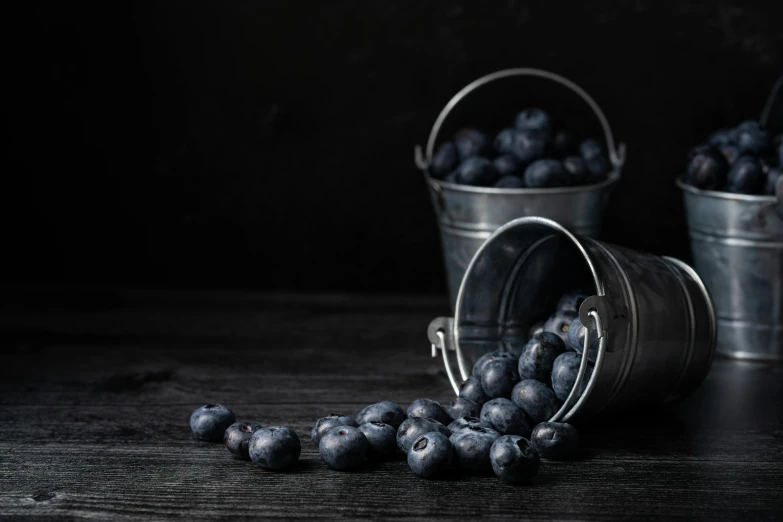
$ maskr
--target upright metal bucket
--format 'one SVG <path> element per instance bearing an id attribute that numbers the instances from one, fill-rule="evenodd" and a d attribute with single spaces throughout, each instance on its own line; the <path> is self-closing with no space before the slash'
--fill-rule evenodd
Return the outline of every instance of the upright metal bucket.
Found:
<path id="1" fill-rule="evenodd" d="M 714 297 L 718 320 L 718 352 L 735 358 L 767 360 L 783 360 L 783 179 L 779 179 L 775 196 L 756 196 L 701 190 L 677 181 L 683 191 L 694 266 Z"/>
<path id="2" fill-rule="evenodd" d="M 561 409 L 551 420 L 570 420 L 576 416 L 636 408 L 641 405 L 666 403 L 684 398 L 697 388 L 706 376 L 715 353 L 716 337 L 716 319 L 710 295 L 693 269 L 678 260 L 641 253 L 573 234 L 562 226 L 548 219 L 533 217 L 517 219 L 501 227 L 482 245 L 470 263 L 460 286 L 454 318 L 444 317 L 434 319 L 427 330 L 434 356 L 441 354 L 455 393 L 461 381 L 469 377 L 473 363 L 481 354 L 494 350 L 507 350 L 524 341 L 532 324 L 553 309 L 560 295 L 575 288 L 592 288 L 595 293 L 580 306 L 579 315 L 584 325 L 596 330 L 600 339 L 598 352 L 592 375 L 582 395 L 577 393 L 589 362 L 583 356 L 578 379 Z M 452 355 L 457 360 L 457 369 L 453 368 Z"/>
<path id="3" fill-rule="evenodd" d="M 452 307 L 456 304 L 460 282 L 469 262 L 480 246 L 497 228 L 515 218 L 527 216 L 541 216 L 553 219 L 579 234 L 593 237 L 598 236 L 610 190 L 618 180 L 625 160 L 624 144 L 615 145 L 613 134 L 603 112 L 597 104 L 581 87 L 558 75 L 537 69 L 517 68 L 499 71 L 480 78 L 465 87 L 448 102 L 434 123 L 424 153 L 421 147 L 416 146 L 416 164 L 423 171 L 438 221 Z M 542 98 L 552 99 L 558 90 L 564 91 L 558 98 L 557 108 L 580 130 L 603 133 L 613 170 L 604 182 L 592 185 L 544 189 L 504 189 L 464 186 L 437 180 L 430 175 L 429 168 L 436 148 L 460 127 L 470 123 L 487 128 L 500 128 L 501 118 L 509 119 L 523 107 L 536 105 Z"/>

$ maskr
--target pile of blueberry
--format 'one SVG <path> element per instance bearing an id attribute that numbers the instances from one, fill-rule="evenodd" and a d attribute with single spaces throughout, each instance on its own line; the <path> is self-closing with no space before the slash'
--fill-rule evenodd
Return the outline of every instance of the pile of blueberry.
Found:
<path id="1" fill-rule="evenodd" d="M 526 483 L 538 472 L 540 457 L 560 458 L 572 455 L 578 446 L 579 437 L 575 428 L 568 423 L 547 422 L 560 408 L 575 384 L 587 331 L 578 318 L 578 308 L 588 295 L 576 292 L 561 297 L 554 315 L 531 328 L 531 338 L 521 351 L 494 351 L 481 356 L 472 367 L 472 375 L 460 385 L 459 396 L 445 407 L 430 398 L 415 399 L 405 411 L 393 401 L 384 401 L 365 407 L 354 417 L 334 413 L 316 421 L 310 436 L 318 447 L 321 458 L 333 470 L 350 470 L 359 467 L 367 459 L 381 459 L 404 453 L 411 469 L 418 477 L 431 478 L 459 469 L 475 472 L 493 472 L 507 483 Z M 222 442 L 231 455 L 271 470 L 287 470 L 298 460 L 301 450 L 300 440 L 293 430 L 283 426 L 264 427 L 253 421 L 236 421 L 234 414 L 223 405 L 209 404 L 194 410 L 190 420 L 191 430 L 200 440 Z M 599 340 L 590 332 L 587 372 L 579 393 L 583 392 L 592 373 Z"/>
<path id="2" fill-rule="evenodd" d="M 516 116 L 513 127 L 501 129 L 492 142 L 488 135 L 474 128 L 463 128 L 455 135 L 453 140 L 440 145 L 433 157 L 430 169 L 432 177 L 451 183 L 475 186 L 502 188 L 535 188 L 558 187 L 593 184 L 603 181 L 609 172 L 609 163 L 601 145 L 595 139 L 588 139 L 579 143 L 564 131 L 554 131 L 551 117 L 541 109 L 530 108 L 522 111 Z"/>
<path id="3" fill-rule="evenodd" d="M 685 183 L 701 189 L 712 190 L 751 195 L 774 194 L 777 181 L 783 172 L 783 133 L 773 138 L 757 121 L 745 121 L 735 128 L 719 130 L 710 137 L 707 143 L 699 145 L 690 151 L 688 159 L 689 163 L 684 178 Z"/>

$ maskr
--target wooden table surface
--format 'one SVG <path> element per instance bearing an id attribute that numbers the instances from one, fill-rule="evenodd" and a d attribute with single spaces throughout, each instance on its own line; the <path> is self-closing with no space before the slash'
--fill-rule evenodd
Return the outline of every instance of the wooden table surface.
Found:
<path id="1" fill-rule="evenodd" d="M 128 519 L 245 517 L 262 518 L 336 517 L 357 519 L 474 518 L 615 520 L 688 519 L 782 520 L 783 508 L 783 366 L 717 360 L 703 386 L 682 404 L 579 425 L 584 443 L 578 460 L 544 461 L 532 486 L 516 487 L 503 484 L 493 477 L 460 475 L 446 480 L 424 481 L 412 475 L 403 459 L 379 463 L 353 473 L 327 470 L 308 434 L 315 419 L 334 411 L 352 413 L 372 402 L 389 398 L 405 406 L 418 396 L 450 401 L 450 389 L 438 359 L 431 359 L 424 331 L 430 319 L 446 312 L 446 300 L 399 296 L 270 296 L 240 293 L 40 290 L 6 292 L 0 318 L 4 358 L 0 370 L 0 517 Z M 231 407 L 238 417 L 291 426 L 304 442 L 299 466 L 290 473 L 272 473 L 230 458 L 222 445 L 197 442 L 191 435 L 187 421 L 194 407 L 214 401 Z"/>

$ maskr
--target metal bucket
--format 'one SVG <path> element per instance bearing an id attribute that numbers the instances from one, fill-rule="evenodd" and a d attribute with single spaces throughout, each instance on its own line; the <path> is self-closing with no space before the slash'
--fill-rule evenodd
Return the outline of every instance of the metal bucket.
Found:
<path id="1" fill-rule="evenodd" d="M 537 69 L 516 68 L 499 71 L 480 78 L 465 87 L 448 102 L 434 123 L 424 153 L 421 147 L 416 147 L 416 164 L 424 173 L 438 221 L 452 307 L 456 302 L 460 282 L 469 262 L 482 243 L 499 227 L 515 218 L 527 216 L 541 216 L 553 219 L 579 234 L 594 237 L 599 234 L 604 210 L 610 190 L 618 180 L 625 160 L 624 144 L 615 145 L 613 134 L 601 109 L 582 88 L 561 76 Z M 542 99 L 552 99 L 556 90 L 564 90 L 567 96 L 558 95 L 557 109 L 571 117 L 572 127 L 580 127 L 585 136 L 600 132 L 605 136 L 606 146 L 613 169 L 606 181 L 592 185 L 543 189 L 501 189 L 458 185 L 434 179 L 430 174 L 429 169 L 436 147 L 468 121 L 482 128 L 500 128 L 500 118 L 509 119 L 526 105 L 532 106 Z"/>
<path id="2" fill-rule="evenodd" d="M 573 234 L 562 226 L 548 219 L 533 217 L 517 219 L 501 227 L 482 245 L 470 263 L 460 286 L 454 318 L 442 317 L 432 321 L 428 329 L 434 357 L 441 352 L 449 379 L 456 393 L 461 381 L 469 377 L 473 363 L 481 354 L 494 350 L 511 350 L 524 345 L 531 325 L 553 309 L 560 295 L 575 288 L 592 288 L 595 293 L 580 306 L 579 315 L 584 325 L 597 331 L 600 342 L 593 373 L 582 395 L 577 393 L 588 365 L 588 359 L 583 356 L 578 378 L 570 395 L 552 421 L 568 421 L 577 416 L 635 408 L 645 404 L 660 404 L 682 399 L 695 390 L 705 378 L 715 353 L 716 337 L 716 319 L 710 295 L 693 269 L 678 260 L 641 253 Z M 450 354 L 456 354 L 457 371 L 453 368 Z"/>
<path id="3" fill-rule="evenodd" d="M 694 266 L 715 299 L 719 327 L 718 352 L 735 358 L 767 360 L 783 360 L 783 178 L 777 184 L 775 196 L 756 196 L 701 190 L 685 184 L 679 179 L 677 183 L 683 191 Z"/>

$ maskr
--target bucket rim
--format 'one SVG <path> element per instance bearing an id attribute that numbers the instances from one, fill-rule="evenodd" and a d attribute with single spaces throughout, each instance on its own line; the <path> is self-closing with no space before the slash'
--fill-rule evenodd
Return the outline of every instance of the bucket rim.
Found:
<path id="1" fill-rule="evenodd" d="M 618 172 L 614 171 L 604 180 L 598 183 L 583 185 L 577 185 L 562 187 L 538 188 L 507 188 L 481 187 L 452 183 L 442 180 L 435 179 L 428 175 L 426 177 L 428 184 L 435 190 L 439 192 L 445 189 L 454 192 L 460 192 L 476 194 L 519 195 L 544 195 L 569 194 L 604 190 L 621 180 Z"/>
<path id="2" fill-rule="evenodd" d="M 774 203 L 778 200 L 775 195 L 763 195 L 741 194 L 731 193 L 722 191 L 701 189 L 685 183 L 682 176 L 676 178 L 676 185 L 685 192 L 701 197 L 706 198 L 725 200 L 761 203 Z"/>

